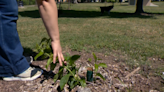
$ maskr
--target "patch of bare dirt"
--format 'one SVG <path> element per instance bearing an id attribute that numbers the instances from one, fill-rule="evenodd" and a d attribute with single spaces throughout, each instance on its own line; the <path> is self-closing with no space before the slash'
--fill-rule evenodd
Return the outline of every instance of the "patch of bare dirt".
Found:
<path id="1" fill-rule="evenodd" d="M 164 81 L 161 77 L 157 76 L 152 76 L 146 77 L 142 75 L 141 74 L 140 72 L 144 70 L 142 69 L 145 69 L 144 73 L 149 72 L 148 74 L 149 76 L 150 72 L 149 69 L 141 67 L 137 67 L 131 70 L 126 64 L 121 61 L 118 62 L 114 56 L 105 56 L 101 54 L 97 53 L 96 52 L 97 57 L 103 59 L 97 62 L 99 63 L 102 62 L 107 64 L 108 67 L 106 68 L 100 68 L 99 71 L 105 78 L 106 80 L 104 81 L 99 78 L 94 82 L 87 82 L 87 88 L 91 88 L 89 89 L 93 92 L 162 92 L 162 88 L 164 83 Z M 43 75 L 39 78 L 33 81 L 19 81 L 5 82 L 7 81 L 0 80 L 0 92 L 60 92 L 56 89 L 58 89 L 58 83 L 54 83 L 53 81 L 53 77 L 57 71 L 57 69 L 56 69 L 52 72 L 50 72 L 45 69 L 46 61 L 47 60 L 42 60 L 44 61 L 34 61 L 32 64 L 32 66 L 39 67 L 43 69 L 44 71 Z M 91 63 L 87 61 L 89 57 L 90 58 L 93 57 L 92 54 L 85 53 L 79 52 L 72 52 L 69 54 L 73 55 L 77 54 L 82 56 L 76 62 L 77 66 L 81 65 L 82 66 L 93 66 L 93 65 L 92 61 Z"/>

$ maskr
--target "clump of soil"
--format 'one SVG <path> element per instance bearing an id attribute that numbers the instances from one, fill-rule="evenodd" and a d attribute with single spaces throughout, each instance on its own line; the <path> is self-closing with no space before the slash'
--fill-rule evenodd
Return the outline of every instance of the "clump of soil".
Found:
<path id="1" fill-rule="evenodd" d="M 142 75 L 141 74 L 140 72 L 144 70 L 144 73 L 146 73 L 146 70 L 150 70 L 144 67 L 137 67 L 133 69 L 130 69 L 126 64 L 121 61 L 118 62 L 114 56 L 105 56 L 101 54 L 97 53 L 96 52 L 97 57 L 103 59 L 97 62 L 99 63 L 102 62 L 107 64 L 108 67 L 106 68 L 100 68 L 99 71 L 105 78 L 107 80 L 103 81 L 101 78 L 97 77 L 96 78 L 97 80 L 93 82 L 87 82 L 87 88 L 90 88 L 92 92 L 138 92 L 161 92 L 163 88 L 164 80 L 159 76 L 151 76 L 147 77 Z M 0 92 L 58 92 L 58 83 L 54 83 L 53 81 L 53 77 L 57 71 L 57 69 L 52 72 L 47 71 L 45 68 L 46 62 L 48 60 L 44 60 L 40 61 L 34 61 L 31 66 L 38 67 L 42 68 L 44 71 L 43 75 L 39 78 L 33 81 L 16 81 L 8 82 L 1 80 L 0 81 Z M 80 65 L 83 67 L 88 66 L 94 66 L 92 62 L 91 63 L 87 61 L 89 57 L 90 58 L 93 57 L 92 54 L 77 52 L 72 52 L 69 54 L 73 55 L 77 54 L 82 56 L 76 62 L 77 66 Z M 149 73 L 147 73 L 149 76 L 150 72 L 151 71 L 147 71 Z"/>

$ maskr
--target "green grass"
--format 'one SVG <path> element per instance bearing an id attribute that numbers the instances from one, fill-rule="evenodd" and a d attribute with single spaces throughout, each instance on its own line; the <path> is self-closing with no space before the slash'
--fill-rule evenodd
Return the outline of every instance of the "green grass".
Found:
<path id="1" fill-rule="evenodd" d="M 105 54 L 109 55 L 112 54 L 120 57 L 120 53 L 122 55 L 127 63 L 133 65 L 135 64 L 140 65 L 145 64 L 149 64 L 148 58 L 152 57 L 159 58 L 164 58 L 164 10 L 163 12 L 164 6 L 164 2 L 152 2 L 155 4 L 159 5 L 159 7 L 144 6 L 144 11 L 152 14 L 150 15 L 134 15 L 135 10 L 135 6 L 130 6 L 126 3 L 121 4 L 116 3 L 109 16 L 106 12 L 103 16 L 100 16 L 100 11 L 99 7 L 104 6 L 111 5 L 111 3 L 87 3 L 71 4 L 70 10 L 67 10 L 68 4 L 62 4 L 62 11 L 59 15 L 59 24 L 61 44 L 64 51 L 68 49 L 75 51 L 96 52 Z M 19 32 L 20 39 L 24 48 L 27 53 L 32 53 L 26 50 L 31 50 L 35 47 L 36 43 L 39 43 L 43 37 L 48 37 L 45 29 L 39 14 L 37 7 L 26 7 L 24 8 L 19 8 L 18 32 Z M 115 53 L 119 51 L 119 54 Z M 161 70 L 164 71 L 164 69 Z"/>

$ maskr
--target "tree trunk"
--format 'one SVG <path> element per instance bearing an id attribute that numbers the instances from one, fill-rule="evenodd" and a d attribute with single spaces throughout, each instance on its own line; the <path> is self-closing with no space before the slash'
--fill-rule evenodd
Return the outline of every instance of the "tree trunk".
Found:
<path id="1" fill-rule="evenodd" d="M 137 0 L 136 7 L 136 9 L 135 13 L 138 14 L 144 13 L 143 8 L 143 0 Z"/>
<path id="2" fill-rule="evenodd" d="M 70 5 L 71 7 L 72 0 L 68 0 L 68 10 L 70 10 Z"/>

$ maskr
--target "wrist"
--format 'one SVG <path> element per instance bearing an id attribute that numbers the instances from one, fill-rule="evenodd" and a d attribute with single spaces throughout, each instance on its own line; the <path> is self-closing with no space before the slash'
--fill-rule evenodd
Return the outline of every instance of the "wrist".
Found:
<path id="1" fill-rule="evenodd" d="M 54 39 L 56 40 L 51 40 L 52 43 L 60 43 L 60 39 Z"/>

